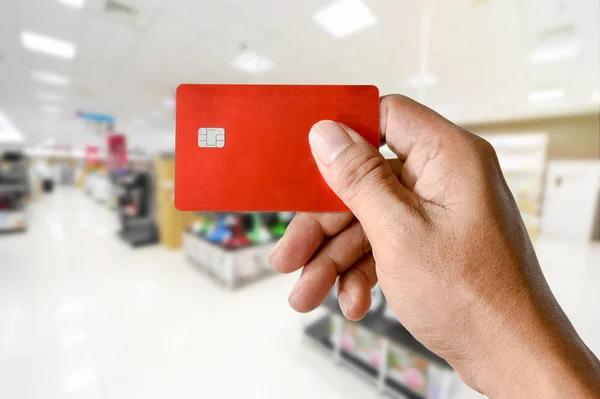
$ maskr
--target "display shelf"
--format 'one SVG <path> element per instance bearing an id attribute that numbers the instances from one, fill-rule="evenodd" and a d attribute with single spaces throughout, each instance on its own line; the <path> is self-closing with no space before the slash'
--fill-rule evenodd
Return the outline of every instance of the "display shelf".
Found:
<path id="1" fill-rule="evenodd" d="M 272 242 L 265 244 L 247 246 L 239 248 L 227 248 L 188 231 L 184 235 L 184 250 L 189 261 L 195 266 L 220 284 L 230 289 L 238 288 L 269 276 L 275 273 L 268 263 L 268 257 L 275 244 Z"/>
<path id="2" fill-rule="evenodd" d="M 28 186 L 26 184 L 22 183 L 14 183 L 0 182 L 0 193 L 26 192 L 28 190 Z"/>
<path id="3" fill-rule="evenodd" d="M 330 328 L 331 316 L 325 316 L 305 328 L 305 335 L 317 344 L 326 350 L 331 351 L 335 351 L 335 348 L 330 338 Z M 374 367 L 365 363 L 345 352 L 341 351 L 339 359 L 356 371 L 358 372 L 370 382 L 374 382 L 380 372 Z"/>
<path id="4" fill-rule="evenodd" d="M 403 398 L 418 399 L 426 399 L 425 396 L 417 394 L 411 391 L 400 384 L 394 380 L 390 378 L 385 379 L 386 392 L 389 392 L 393 397 L 400 398 L 405 399 Z"/>
<path id="5" fill-rule="evenodd" d="M 120 237 L 134 247 L 157 244 L 158 240 L 158 233 L 157 226 L 155 222 L 155 209 L 153 183 L 153 175 L 151 169 L 146 170 L 132 170 L 126 175 L 122 175 L 114 178 L 115 186 L 111 191 L 116 195 L 116 206 L 121 228 L 119 234 Z"/>
<path id="6" fill-rule="evenodd" d="M 15 232 L 20 232 L 25 231 L 26 227 L 26 223 L 27 217 L 25 209 L 19 210 L 12 210 L 0 210 L 0 233 Z"/>
<path id="7" fill-rule="evenodd" d="M 18 232 L 26 230 L 27 220 L 27 204 L 30 198 L 29 175 L 29 168 L 24 156 L 20 151 L 4 150 L 0 150 L 0 232 Z"/>
<path id="8" fill-rule="evenodd" d="M 418 341 L 398 322 L 387 318 L 383 316 L 383 306 L 378 309 L 369 313 L 361 320 L 356 323 L 363 327 L 413 351 L 444 368 L 452 369 L 447 362 L 429 350 Z M 343 314 L 339 306 L 338 300 L 330 295 L 327 297 L 322 306 L 334 313 L 343 317 Z"/>
<path id="9" fill-rule="evenodd" d="M 415 392 L 398 382 L 388 367 L 390 353 L 387 345 L 383 345 L 382 352 L 385 356 L 384 366 L 377 368 L 363 361 L 342 349 L 342 345 L 332 342 L 332 336 L 335 341 L 335 334 L 332 334 L 332 322 L 335 323 L 335 318 L 340 318 L 337 314 L 330 314 L 323 317 L 305 327 L 304 334 L 308 339 L 326 354 L 340 364 L 347 367 L 377 387 L 380 393 L 399 398 L 420 399 L 430 398 L 435 399 L 447 398 L 450 386 L 449 382 L 455 373 L 444 367 L 442 382 L 431 377 L 430 386 L 421 389 L 429 394 Z"/>

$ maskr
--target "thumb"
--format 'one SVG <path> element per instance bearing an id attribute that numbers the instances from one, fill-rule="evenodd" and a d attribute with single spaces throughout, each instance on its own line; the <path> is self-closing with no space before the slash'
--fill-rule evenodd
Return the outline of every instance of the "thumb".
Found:
<path id="1" fill-rule="evenodd" d="M 321 121 L 314 125 L 309 134 L 309 141 L 314 158 L 322 175 L 329 186 L 351 210 L 358 219 L 368 235 L 381 233 L 381 221 L 386 213 L 410 206 L 412 193 L 402 185 L 383 156 L 365 139 L 353 130 L 342 124 L 331 121 Z"/>

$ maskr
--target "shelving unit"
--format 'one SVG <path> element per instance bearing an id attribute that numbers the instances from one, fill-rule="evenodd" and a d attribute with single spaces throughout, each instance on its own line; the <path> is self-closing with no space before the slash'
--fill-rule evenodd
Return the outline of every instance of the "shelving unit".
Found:
<path id="1" fill-rule="evenodd" d="M 116 180 L 117 208 L 121 226 L 119 233 L 120 237 L 134 247 L 158 243 L 158 234 L 155 221 L 155 212 L 153 178 L 152 174 L 150 170 L 133 170 L 128 174 L 120 177 Z"/>
<path id="2" fill-rule="evenodd" d="M 525 133 L 523 134 L 492 135 L 483 137 L 494 146 L 497 153 L 498 159 L 507 183 L 518 205 L 526 227 L 532 240 L 536 239 L 539 234 L 546 165 L 548 136 L 544 133 Z"/>
<path id="3" fill-rule="evenodd" d="M 235 289 L 266 277 L 274 273 L 268 262 L 268 258 L 276 242 L 255 245 L 251 245 L 239 248 L 227 248 L 223 245 L 212 242 L 207 239 L 190 231 L 184 234 L 183 241 L 184 249 L 187 257 L 197 268 L 205 273 L 221 285 L 229 289 Z"/>
<path id="4" fill-rule="evenodd" d="M 322 305 L 326 315 L 309 324 L 305 328 L 304 333 L 308 340 L 331 357 L 335 363 L 346 366 L 374 385 L 381 394 L 399 398 L 420 399 L 450 399 L 458 378 L 449 365 L 421 344 L 396 320 L 385 316 L 385 303 L 370 312 L 360 322 L 350 322 L 344 318 L 336 298 L 330 295 Z"/>
<path id="5" fill-rule="evenodd" d="M 19 151 L 0 151 L 0 233 L 24 231 L 26 229 L 27 217 L 26 206 L 30 190 L 29 187 L 29 174 L 27 164 L 23 154 Z"/>

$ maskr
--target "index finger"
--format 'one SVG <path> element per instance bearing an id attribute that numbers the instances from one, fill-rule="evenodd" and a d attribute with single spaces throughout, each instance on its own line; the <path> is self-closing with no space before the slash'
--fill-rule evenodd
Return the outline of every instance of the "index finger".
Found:
<path id="1" fill-rule="evenodd" d="M 273 268 L 280 273 L 290 273 L 299 269 L 304 266 L 327 238 L 335 235 L 341 231 L 354 219 L 354 215 L 348 211 L 341 213 L 300 213 L 295 216 L 287 228 L 285 234 L 277 244 L 270 256 L 269 260 Z"/>
<path id="2" fill-rule="evenodd" d="M 461 129 L 431 109 L 403 95 L 394 94 L 381 97 L 380 102 L 380 137 L 382 144 L 387 144 L 400 160 L 406 162 L 412 150 L 435 146 L 440 140 L 449 136 L 462 134 Z"/>

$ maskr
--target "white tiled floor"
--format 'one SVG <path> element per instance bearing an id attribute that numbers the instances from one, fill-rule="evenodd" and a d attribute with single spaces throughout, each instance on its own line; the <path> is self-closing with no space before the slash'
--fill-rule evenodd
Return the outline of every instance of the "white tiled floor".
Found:
<path id="1" fill-rule="evenodd" d="M 374 388 L 346 369 L 334 366 L 330 359 L 301 341 L 303 318 L 289 309 L 286 298 L 295 276 L 275 276 L 234 292 L 225 291 L 190 266 L 179 251 L 169 251 L 158 246 L 133 250 L 118 239 L 116 215 L 74 189 L 61 189 L 30 207 L 30 227 L 27 233 L 0 236 L 0 398 L 238 398 L 377 398 Z M 576 248 L 564 244 L 540 242 L 540 258 L 552 287 L 582 336 L 596 353 L 600 353 L 600 248 Z M 458 397 L 474 397 L 464 388 Z"/>

